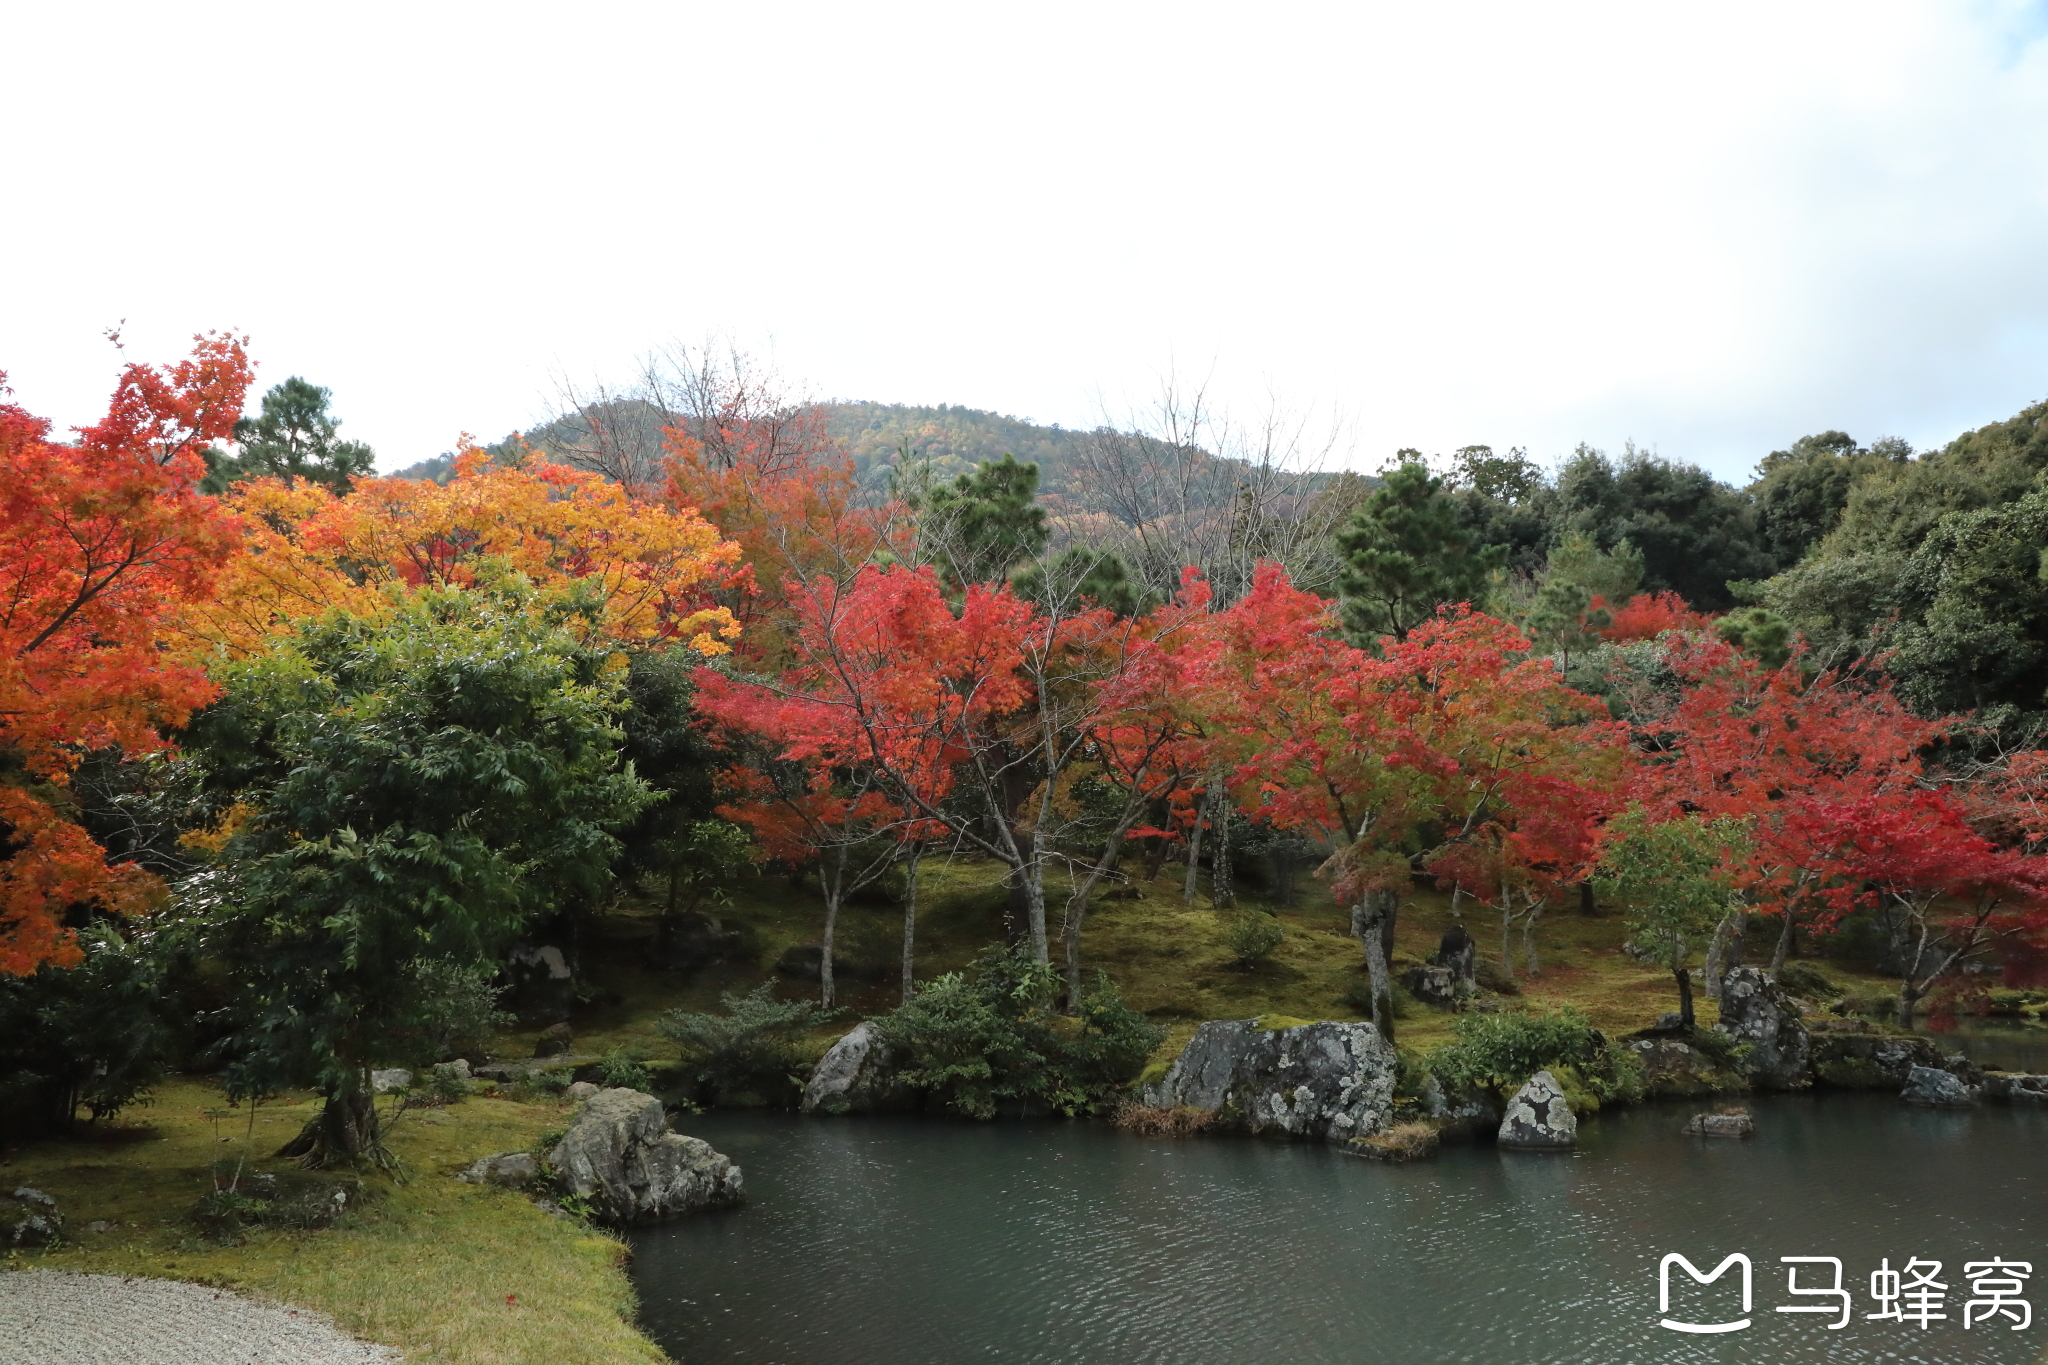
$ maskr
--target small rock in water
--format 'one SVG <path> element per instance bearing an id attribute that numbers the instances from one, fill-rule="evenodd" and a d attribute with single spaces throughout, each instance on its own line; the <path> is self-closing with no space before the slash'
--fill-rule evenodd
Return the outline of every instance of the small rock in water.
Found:
<path id="1" fill-rule="evenodd" d="M 1962 1108 L 1974 1105 L 1979 1093 L 1950 1071 L 1924 1066 L 1913 1066 L 1900 1096 L 1906 1103 L 1930 1107 Z"/>
<path id="2" fill-rule="evenodd" d="M 1719 1113 L 1698 1113 L 1692 1116 L 1684 1131 L 1693 1135 L 1721 1137 L 1749 1137 L 1755 1134 L 1755 1125 L 1752 1117 L 1746 1110 L 1726 1110 Z"/>
<path id="3" fill-rule="evenodd" d="M 541 1033 L 536 1043 L 533 1056 L 546 1057 L 568 1054 L 573 1046 L 573 1032 L 567 1022 L 560 1022 L 550 1026 Z"/>
<path id="4" fill-rule="evenodd" d="M 1573 1147 L 1576 1139 L 1576 1120 L 1557 1080 L 1548 1070 L 1537 1073 L 1524 1084 L 1509 1103 L 1498 1131 L 1497 1142 L 1502 1147 L 1521 1150 L 1564 1150 Z"/>

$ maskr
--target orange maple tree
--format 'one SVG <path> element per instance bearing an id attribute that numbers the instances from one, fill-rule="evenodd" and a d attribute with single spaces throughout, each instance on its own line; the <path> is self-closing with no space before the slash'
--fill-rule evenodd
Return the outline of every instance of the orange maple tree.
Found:
<path id="1" fill-rule="evenodd" d="M 80 957 L 66 914 L 93 905 L 124 914 L 145 906 L 162 889 L 154 877 L 131 864 L 108 865 L 104 852 L 66 812 L 67 779 L 84 752 L 114 745 L 133 755 L 165 749 L 164 729 L 178 725 L 216 693 L 199 668 L 165 658 L 161 644 L 179 606 L 205 599 L 239 544 L 232 519 L 198 489 L 206 446 L 229 435 L 252 376 L 242 339 L 225 335 L 198 336 L 192 356 L 171 366 L 127 365 L 104 417 L 67 445 L 50 440 L 50 423 L 11 403 L 0 403 L 0 750 L 7 755 L 0 790 L 0 972 L 26 974 L 45 962 L 68 966 Z"/>
<path id="2" fill-rule="evenodd" d="M 180 617 L 187 645 L 195 652 L 255 650 L 297 620 L 334 610 L 374 618 L 393 588 L 471 586 L 505 571 L 523 575 L 542 591 L 583 594 L 599 636 L 637 645 L 686 644 L 707 655 L 724 652 L 739 629 L 728 611 L 708 596 L 737 570 L 740 550 L 693 510 L 632 501 L 624 490 L 598 476 L 529 456 L 512 464 L 497 462 L 465 439 L 449 484 L 397 479 L 364 480 L 344 497 L 303 481 L 293 488 L 274 478 L 238 483 L 225 504 L 240 516 L 245 554 L 237 556 L 212 599 L 192 604 Z"/>

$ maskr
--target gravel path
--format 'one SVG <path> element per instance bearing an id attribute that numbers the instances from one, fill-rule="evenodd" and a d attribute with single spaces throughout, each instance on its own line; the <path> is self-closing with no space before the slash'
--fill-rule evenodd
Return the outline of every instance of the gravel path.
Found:
<path id="1" fill-rule="evenodd" d="M 316 1314 L 245 1299 L 230 1292 L 166 1280 L 28 1270 L 0 1274 L 0 1360 L 9 1365 L 399 1365 L 396 1352 L 347 1337 Z"/>

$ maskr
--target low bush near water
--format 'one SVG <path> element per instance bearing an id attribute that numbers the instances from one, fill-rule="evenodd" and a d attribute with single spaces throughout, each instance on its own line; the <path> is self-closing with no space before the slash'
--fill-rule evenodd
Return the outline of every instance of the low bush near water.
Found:
<path id="1" fill-rule="evenodd" d="M 772 984 L 765 983 L 745 995 L 726 993 L 720 998 L 726 1013 L 670 1011 L 659 1022 L 661 1033 L 680 1043 L 687 1087 L 696 1090 L 695 1098 L 715 1104 L 750 1095 L 771 1102 L 788 1098 L 799 1083 L 794 1076 L 805 1065 L 794 1044 L 799 1036 L 838 1014 L 810 1001 L 792 1002 L 774 999 Z"/>
<path id="2" fill-rule="evenodd" d="M 950 1109 L 977 1118 L 992 1118 L 1002 1104 L 1040 1105 L 1067 1116 L 1106 1112 L 1164 1037 L 1164 1031 L 1123 1002 L 1105 976 L 1083 1000 L 1077 1017 L 1063 1016 L 1053 1008 L 1062 984 L 1054 967 L 992 947 L 982 953 L 968 972 L 946 974 L 920 988 L 913 1000 L 876 1022 L 882 1037 L 906 1057 L 903 1081 L 942 1100 Z"/>
<path id="3" fill-rule="evenodd" d="M 1480 1086 L 1506 1090 L 1518 1087 L 1539 1070 L 1570 1067 L 1593 1098 L 1602 1102 L 1640 1099 L 1643 1085 L 1641 1066 L 1633 1055 L 1591 1027 L 1577 1010 L 1567 1007 L 1538 1015 L 1521 1011 L 1490 1014 L 1470 1013 L 1459 1017 L 1456 1041 L 1435 1050 L 1428 1058 L 1432 1071 L 1453 1086 Z"/>

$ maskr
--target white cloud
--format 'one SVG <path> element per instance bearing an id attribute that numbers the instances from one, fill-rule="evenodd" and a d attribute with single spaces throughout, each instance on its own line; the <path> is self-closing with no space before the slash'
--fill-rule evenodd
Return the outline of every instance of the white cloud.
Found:
<path id="1" fill-rule="evenodd" d="M 1209 371 L 1230 402 L 1250 407 L 1268 390 L 1348 409 L 1364 463 L 1401 445 L 1643 443 L 1736 477 L 1773 445 L 1827 426 L 1933 444 L 2048 393 L 2048 47 L 2041 5 L 1861 4 L 1675 6 L 1046 4 L 1016 10 L 950 5 L 16 7 L 0 32 L 15 61 L 0 100 L 17 198 L 0 231 L 8 275 L 0 354 L 22 404 L 72 423 L 90 418 L 115 369 L 98 331 L 125 316 L 131 355 L 170 357 L 191 330 L 228 325 L 252 332 L 265 384 L 296 372 L 335 388 L 337 409 L 389 468 L 446 448 L 463 428 L 494 436 L 544 413 L 555 373 L 617 379 L 644 349 L 718 328 L 775 342 L 783 365 L 827 394 L 988 406 L 1074 425 L 1145 394 L 1168 364 Z"/>

